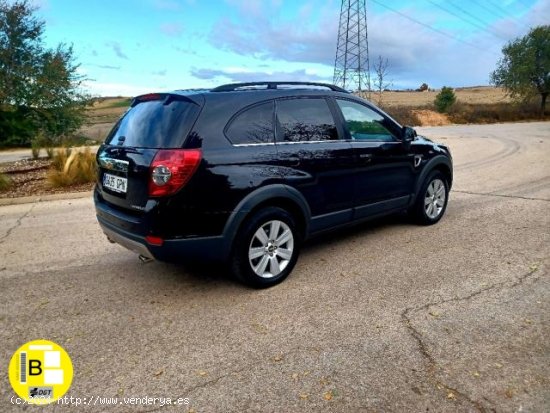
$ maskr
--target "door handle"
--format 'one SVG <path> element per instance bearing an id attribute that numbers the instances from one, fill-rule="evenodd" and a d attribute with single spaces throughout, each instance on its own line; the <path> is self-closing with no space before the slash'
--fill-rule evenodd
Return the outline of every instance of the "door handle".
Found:
<path id="1" fill-rule="evenodd" d="M 359 157 L 363 162 L 367 163 L 373 160 L 373 156 L 374 155 L 366 153 L 361 153 L 360 155 L 359 153 Z"/>

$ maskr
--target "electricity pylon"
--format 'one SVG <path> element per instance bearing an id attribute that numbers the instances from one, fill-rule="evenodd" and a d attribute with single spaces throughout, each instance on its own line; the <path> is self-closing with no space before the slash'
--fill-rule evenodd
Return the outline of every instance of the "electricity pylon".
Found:
<path id="1" fill-rule="evenodd" d="M 333 83 L 346 89 L 356 91 L 371 91 L 370 78 L 369 55 L 367 29 L 366 4 L 366 0 L 343 0 L 341 8 L 337 47 L 335 61 Z"/>

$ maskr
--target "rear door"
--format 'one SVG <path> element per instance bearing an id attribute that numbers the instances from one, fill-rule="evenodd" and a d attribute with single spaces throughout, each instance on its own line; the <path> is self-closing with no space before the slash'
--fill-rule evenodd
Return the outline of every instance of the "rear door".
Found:
<path id="1" fill-rule="evenodd" d="M 353 153 L 350 143 L 343 140 L 343 130 L 335 121 L 335 111 L 324 97 L 308 97 L 306 98 L 285 98 L 276 101 L 276 143 L 279 158 L 284 169 L 284 175 L 287 183 L 300 191 L 307 200 L 312 214 L 311 231 L 314 232 L 351 221 L 353 194 Z"/>
<path id="2" fill-rule="evenodd" d="M 149 198 L 148 193 L 150 174 L 149 168 L 154 157 L 159 149 L 181 148 L 185 139 L 195 120 L 200 110 L 200 104 L 182 95 L 164 94 L 152 94 L 137 97 L 131 107 L 117 123 L 108 136 L 105 142 L 98 150 L 97 158 L 99 170 L 98 177 L 98 189 L 102 197 L 108 202 L 122 208 L 137 211 L 143 211 Z"/>
<path id="3" fill-rule="evenodd" d="M 354 153 L 355 173 L 354 197 L 353 204 L 355 208 L 354 219 L 360 219 L 390 210 L 407 206 L 413 190 L 414 178 L 414 155 L 408 146 L 403 144 L 397 136 L 398 126 L 379 112 L 368 106 L 353 100 L 337 98 L 336 102 L 344 121 L 346 135 L 350 140 Z"/>

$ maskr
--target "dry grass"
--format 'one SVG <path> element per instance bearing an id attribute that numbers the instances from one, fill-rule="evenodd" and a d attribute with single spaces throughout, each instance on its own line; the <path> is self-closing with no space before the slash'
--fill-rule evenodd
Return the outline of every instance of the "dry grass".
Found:
<path id="1" fill-rule="evenodd" d="M 97 175 L 96 163 L 95 156 L 88 147 L 81 151 L 66 149 L 60 149 L 55 152 L 52 161 L 52 165 L 47 175 L 48 183 L 53 187 L 61 187 L 94 182 Z"/>
<path id="2" fill-rule="evenodd" d="M 110 98 L 109 97 L 99 99 L 93 103 L 93 105 L 86 110 L 86 122 L 77 133 L 77 134 L 93 141 L 100 142 L 104 140 L 116 121 L 122 116 L 129 106 L 131 100 L 130 98 L 122 97 Z"/>
<path id="3" fill-rule="evenodd" d="M 420 120 L 414 110 L 409 107 L 405 106 L 392 106 L 390 107 L 382 106 L 382 109 L 386 112 L 402 125 L 413 126 L 419 126 L 422 124 Z"/>
<path id="4" fill-rule="evenodd" d="M 384 92 L 382 108 L 402 124 L 413 126 L 437 126 L 451 124 L 478 124 L 504 122 L 513 122 L 531 120 L 549 120 L 548 116 L 541 119 L 537 99 L 530 103 L 515 103 L 506 97 L 503 89 L 490 87 L 475 87 L 473 88 L 463 88 L 455 89 L 457 100 L 446 114 L 440 114 L 435 111 L 434 100 L 438 92 Z"/>
<path id="5" fill-rule="evenodd" d="M 456 102 L 446 114 L 440 114 L 428 106 L 421 107 L 403 106 L 384 107 L 383 109 L 401 124 L 411 126 L 441 126 L 451 124 L 481 124 L 505 122 L 512 122 L 532 120 L 550 120 L 550 116 L 540 117 L 540 110 L 537 103 L 516 104 L 508 103 L 478 104 L 473 104 L 460 102 Z"/>
<path id="6" fill-rule="evenodd" d="M 97 142 L 103 142 L 106 138 L 108 134 L 113 127 L 116 120 L 111 121 L 113 122 L 108 122 L 91 124 L 85 125 L 79 130 L 79 134 Z"/>
<path id="7" fill-rule="evenodd" d="M 448 115 L 451 122 L 459 124 L 469 124 L 474 123 L 479 124 L 505 122 L 512 122 L 530 120 L 548 120 L 550 116 L 540 117 L 540 108 L 536 102 L 516 104 L 508 103 L 476 104 L 466 103 L 458 101 L 449 110 Z"/>
<path id="8" fill-rule="evenodd" d="M 131 102 L 131 98 L 127 97 L 103 97 L 105 98 L 100 98 L 95 101 L 92 106 L 92 110 L 119 107 L 128 107 Z"/>
<path id="9" fill-rule="evenodd" d="M 91 107 L 86 110 L 86 114 L 88 118 L 88 122 L 92 124 L 99 123 L 103 123 L 116 120 L 127 110 L 131 102 L 130 98 L 116 97 L 118 98 L 104 98 L 94 103 Z"/>
<path id="10" fill-rule="evenodd" d="M 419 107 L 428 105 L 432 105 L 439 90 L 435 91 L 426 91 L 422 92 L 408 91 L 384 91 L 382 95 L 382 105 L 387 108 L 397 106 Z M 505 103 L 509 103 L 510 99 L 506 95 L 503 89 L 492 87 L 473 87 L 469 88 L 458 88 L 454 89 L 458 101 L 471 104 L 482 104 Z M 378 97 L 372 93 L 371 101 L 376 102 Z"/>

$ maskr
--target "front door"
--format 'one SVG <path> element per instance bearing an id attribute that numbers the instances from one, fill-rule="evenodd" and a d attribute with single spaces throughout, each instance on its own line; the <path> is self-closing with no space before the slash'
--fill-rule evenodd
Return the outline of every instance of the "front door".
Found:
<path id="1" fill-rule="evenodd" d="M 337 106 L 341 111 L 346 129 L 345 133 L 350 140 L 353 149 L 356 168 L 355 174 L 354 197 L 354 220 L 401 208 L 406 207 L 413 192 L 414 176 L 414 155 L 408 146 L 403 144 L 396 135 L 395 124 L 380 113 L 369 107 L 355 101 L 344 99 L 336 99 Z"/>

